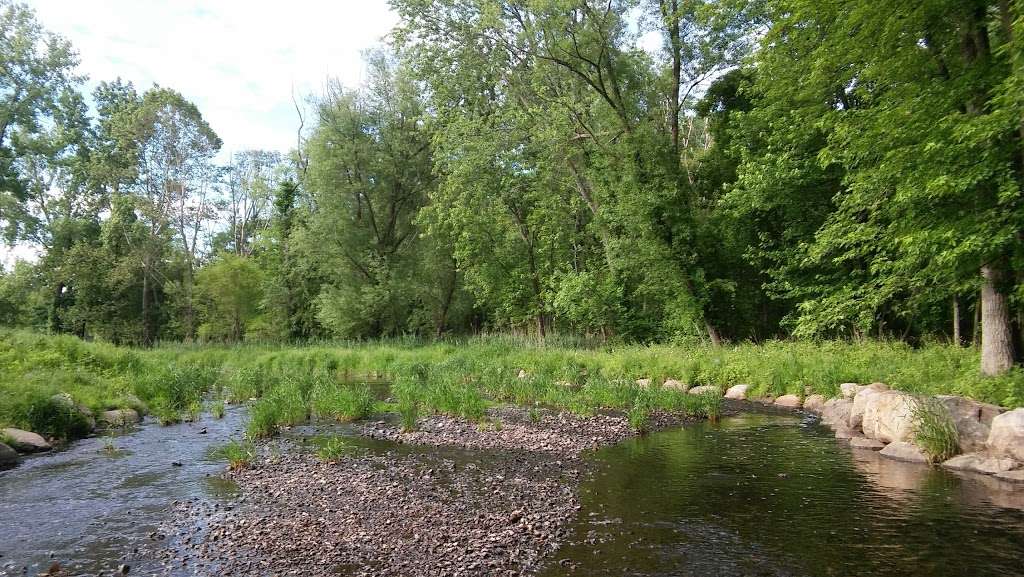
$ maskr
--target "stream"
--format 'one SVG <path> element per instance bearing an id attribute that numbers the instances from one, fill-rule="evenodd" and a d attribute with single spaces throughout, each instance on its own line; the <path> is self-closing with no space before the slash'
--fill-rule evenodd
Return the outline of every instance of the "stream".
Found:
<path id="1" fill-rule="evenodd" d="M 1011 492 L 983 477 L 963 476 L 932 468 L 887 460 L 870 451 L 851 451 L 811 417 L 750 413 L 712 423 L 698 423 L 629 440 L 591 454 L 595 474 L 581 486 L 582 511 L 571 528 L 568 543 L 554 555 L 544 575 L 747 576 L 987 576 L 1024 574 L 1024 487 Z M 160 567 L 153 554 L 160 544 L 157 530 L 175 500 L 202 499 L 230 505 L 237 499 L 237 490 L 218 476 L 225 464 L 208 456 L 212 449 L 243 433 L 244 409 L 232 406 L 224 419 L 162 427 L 152 422 L 122 434 L 79 441 L 64 450 L 25 459 L 19 467 L 0 474 L 0 575 L 37 575 L 57 561 L 72 575 L 110 573 L 123 563 L 132 566 L 132 575 Z M 394 450 L 398 445 L 379 441 L 361 443 L 368 451 Z"/>

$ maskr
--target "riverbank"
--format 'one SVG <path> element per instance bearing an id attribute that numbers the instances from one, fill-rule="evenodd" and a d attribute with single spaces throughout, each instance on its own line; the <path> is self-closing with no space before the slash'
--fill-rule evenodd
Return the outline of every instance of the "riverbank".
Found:
<path id="1" fill-rule="evenodd" d="M 719 347 L 625 346 L 585 349 L 530 343 L 507 337 L 473 339 L 456 343 L 343 343 L 290 347 L 247 345 L 233 347 L 176 345 L 142 350 L 16 331 L 0 331 L 0 425 L 27 430 L 54 442 L 90 435 L 103 411 L 125 409 L 149 413 L 165 424 L 189 419 L 226 401 L 252 403 L 251 437 L 271 437 L 281 427 L 300 423 L 312 416 L 354 421 L 394 411 L 408 419 L 433 413 L 482 422 L 488 409 L 505 403 L 553 407 L 584 416 L 611 409 L 627 412 L 635 428 L 644 428 L 657 411 L 682 412 L 698 417 L 713 416 L 718 407 L 705 396 L 679 394 L 682 389 L 704 386 L 720 391 L 739 383 L 749 384 L 749 396 L 839 396 L 839 383 L 884 381 L 892 389 L 915 394 L 955 394 L 1011 408 L 1024 404 L 1024 375 L 1019 370 L 998 378 L 982 378 L 977 371 L 977 350 L 933 344 L 917 350 L 898 343 L 774 342 Z M 391 401 L 375 397 L 366 380 L 386 381 L 394 392 Z"/>

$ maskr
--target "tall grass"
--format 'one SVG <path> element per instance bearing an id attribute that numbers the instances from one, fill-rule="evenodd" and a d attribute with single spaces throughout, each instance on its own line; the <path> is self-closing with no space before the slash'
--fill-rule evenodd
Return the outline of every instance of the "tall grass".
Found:
<path id="1" fill-rule="evenodd" d="M 62 392 L 93 411 L 146 405 L 162 421 L 173 422 L 186 416 L 212 394 L 236 402 L 252 402 L 250 434 L 255 437 L 270 435 L 280 427 L 304 421 L 311 414 L 344 421 L 364 417 L 375 409 L 367 389 L 345 384 L 373 377 L 391 381 L 403 418 L 412 428 L 420 413 L 443 413 L 481 422 L 492 403 L 544 406 L 587 415 L 606 408 L 634 412 L 638 424 L 644 409 L 681 411 L 714 419 L 721 412 L 721 400 L 662 390 L 657 386 L 669 377 L 694 385 L 752 384 L 751 395 L 820 393 L 834 396 L 839 382 L 887 382 L 892 388 L 916 394 L 957 394 L 1010 407 L 1024 405 L 1024 372 L 1017 370 L 996 379 L 980 376 L 978 350 L 934 344 L 918 349 L 892 342 L 771 342 L 718 347 L 628 346 L 580 348 L 590 343 L 549 341 L 543 344 L 507 335 L 428 344 L 411 341 L 356 343 L 320 343 L 302 347 L 260 345 L 220 346 L 174 345 L 148 350 L 135 350 L 66 337 L 0 330 L 0 425 L 27 428 L 47 435 L 72 437 L 88 431 L 79 414 L 53 402 L 52 396 Z M 640 404 L 635 380 L 649 377 L 653 384 Z"/>
<path id="2" fill-rule="evenodd" d="M 943 404 L 936 399 L 931 397 L 916 398 L 912 414 L 915 443 L 928 455 L 932 462 L 939 462 L 947 460 L 959 453 L 959 434 L 948 410 Z"/>

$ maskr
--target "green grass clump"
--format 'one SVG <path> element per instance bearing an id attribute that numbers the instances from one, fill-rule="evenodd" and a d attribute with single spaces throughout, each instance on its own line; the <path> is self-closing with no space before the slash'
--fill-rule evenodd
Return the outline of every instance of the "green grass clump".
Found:
<path id="1" fill-rule="evenodd" d="M 221 419 L 224 417 L 226 410 L 224 401 L 216 400 L 210 404 L 210 411 L 211 415 L 216 419 Z"/>
<path id="2" fill-rule="evenodd" d="M 372 416 L 375 405 L 375 399 L 369 388 L 363 385 L 354 385 L 348 386 L 330 382 L 325 382 L 317 385 L 312 389 L 310 396 L 310 406 L 313 414 L 320 418 L 328 418 L 343 422 L 349 422 Z"/>
<path id="3" fill-rule="evenodd" d="M 943 462 L 959 453 L 959 434 L 951 416 L 945 406 L 939 401 L 931 397 L 921 397 L 916 400 L 912 414 L 914 438 L 914 442 L 933 462 Z"/>
<path id="4" fill-rule="evenodd" d="M 418 426 L 419 412 L 419 401 L 413 398 L 404 397 L 398 400 L 397 409 L 399 415 L 402 432 L 411 432 L 416 430 Z"/>
<path id="5" fill-rule="evenodd" d="M 255 449 L 251 442 L 234 440 L 220 447 L 213 452 L 214 457 L 219 459 L 226 460 L 229 464 L 230 469 L 235 470 L 242 469 L 250 465 L 255 458 Z"/>
<path id="6" fill-rule="evenodd" d="M 317 456 L 326 463 L 337 463 L 351 448 L 341 437 L 329 437 L 321 443 L 316 452 Z"/>
<path id="7" fill-rule="evenodd" d="M 649 430 L 651 414 L 650 401 L 646 396 L 641 394 L 636 396 L 633 405 L 627 410 L 627 417 L 630 427 L 639 433 L 643 434 Z"/>

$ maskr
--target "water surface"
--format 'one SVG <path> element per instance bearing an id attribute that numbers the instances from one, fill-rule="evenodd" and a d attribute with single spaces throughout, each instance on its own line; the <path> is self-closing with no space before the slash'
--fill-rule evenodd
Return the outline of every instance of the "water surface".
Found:
<path id="1" fill-rule="evenodd" d="M 632 440 L 596 452 L 597 474 L 581 488 L 583 509 L 578 523 L 572 528 L 572 544 L 556 554 L 561 563 L 553 564 L 546 575 L 745 576 L 963 576 L 1024 575 L 1024 491 L 1009 492 L 988 478 L 955 475 L 939 469 L 887 460 L 872 451 L 853 450 L 836 442 L 829 431 L 809 418 L 746 414 L 714 424 L 701 423 Z"/>

